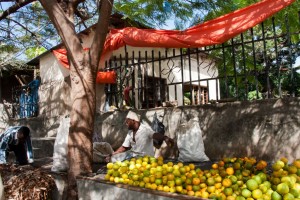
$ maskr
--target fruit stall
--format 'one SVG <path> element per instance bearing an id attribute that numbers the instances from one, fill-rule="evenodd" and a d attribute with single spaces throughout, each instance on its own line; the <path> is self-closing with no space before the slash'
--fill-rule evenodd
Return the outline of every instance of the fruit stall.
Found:
<path id="1" fill-rule="evenodd" d="M 288 200 L 292 199 L 296 200 L 300 200 L 300 158 L 290 162 L 284 157 L 272 163 L 262 160 L 257 160 L 251 157 L 235 158 L 224 158 L 218 161 L 201 163 L 185 163 L 165 160 L 161 157 L 156 158 L 147 156 L 134 158 L 120 162 L 106 164 L 104 172 L 92 178 L 78 178 L 79 197 L 87 199 L 87 195 L 94 195 L 92 199 L 96 198 L 123 199 L 141 199 L 210 199 L 233 200 L 251 200 L 255 199 L 264 200 Z"/>

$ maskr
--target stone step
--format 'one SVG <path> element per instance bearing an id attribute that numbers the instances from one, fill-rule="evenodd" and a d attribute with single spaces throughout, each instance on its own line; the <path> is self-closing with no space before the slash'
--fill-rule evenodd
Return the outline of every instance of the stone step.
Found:
<path id="1" fill-rule="evenodd" d="M 33 151 L 34 157 L 35 159 L 48 157 L 52 157 L 53 155 L 55 139 L 55 137 L 48 137 L 46 138 L 31 138 L 32 140 Z"/>

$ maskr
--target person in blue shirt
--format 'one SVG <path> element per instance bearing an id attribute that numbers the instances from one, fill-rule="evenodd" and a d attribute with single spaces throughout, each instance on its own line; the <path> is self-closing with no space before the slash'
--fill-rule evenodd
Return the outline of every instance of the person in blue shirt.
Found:
<path id="1" fill-rule="evenodd" d="M 33 158 L 32 145 L 30 135 L 30 130 L 28 127 L 24 126 L 12 126 L 14 127 L 9 127 L 5 132 L 0 135 L 0 164 L 5 164 L 7 161 L 7 154 L 9 151 L 13 151 L 15 155 L 17 163 L 17 164 L 21 165 L 25 165 L 33 162 Z"/>
<path id="2" fill-rule="evenodd" d="M 31 81 L 28 85 L 30 92 L 28 96 L 27 103 L 29 105 L 28 110 L 27 110 L 29 114 L 25 117 L 30 117 L 39 115 L 38 114 L 38 101 L 39 103 L 38 91 L 41 81 L 41 80 L 40 76 L 37 76 L 35 80 Z"/>

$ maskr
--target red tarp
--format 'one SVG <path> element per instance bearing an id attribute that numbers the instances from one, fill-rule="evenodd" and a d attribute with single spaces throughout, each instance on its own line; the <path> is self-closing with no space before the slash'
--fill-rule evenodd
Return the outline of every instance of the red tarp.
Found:
<path id="1" fill-rule="evenodd" d="M 203 47 L 222 43 L 252 27 L 260 23 L 282 9 L 294 2 L 296 0 L 264 0 L 262 1 L 244 8 L 192 27 L 183 31 L 173 30 L 140 29 L 131 27 L 120 29 L 112 29 L 108 35 L 105 43 L 102 58 L 121 47 L 128 45 L 135 47 L 157 47 L 174 48 Z M 62 49 L 52 51 L 64 66 L 68 67 L 68 63 L 66 58 L 66 50 Z"/>

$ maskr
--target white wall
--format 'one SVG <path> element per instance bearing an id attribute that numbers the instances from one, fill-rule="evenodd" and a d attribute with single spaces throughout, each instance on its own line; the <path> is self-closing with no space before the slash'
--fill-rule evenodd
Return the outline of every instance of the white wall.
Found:
<path id="1" fill-rule="evenodd" d="M 70 74 L 69 69 L 65 68 L 57 59 L 51 51 L 44 56 L 40 58 L 40 74 L 42 82 L 39 91 L 40 105 L 40 115 L 53 116 L 66 115 L 70 113 L 71 107 L 71 95 L 70 91 L 71 89 Z M 104 89 L 104 85 L 97 84 L 96 89 L 96 98 L 97 102 L 96 107 L 96 112 L 99 112 L 103 110 L 103 105 L 105 101 Z M 89 45 L 91 42 L 87 36 L 86 37 L 87 41 L 83 40 L 85 45 Z"/>

